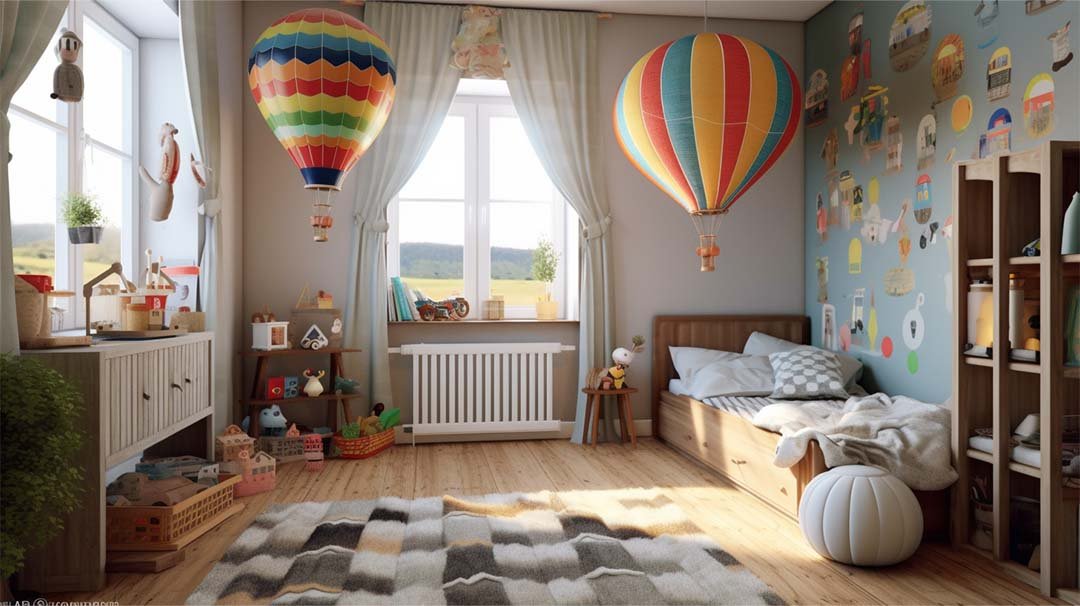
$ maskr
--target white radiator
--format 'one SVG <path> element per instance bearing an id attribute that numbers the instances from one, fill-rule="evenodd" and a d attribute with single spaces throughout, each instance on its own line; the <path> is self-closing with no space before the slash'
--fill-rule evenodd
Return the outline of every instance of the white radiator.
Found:
<path id="1" fill-rule="evenodd" d="M 412 430 L 415 435 L 558 431 L 561 426 L 553 411 L 553 357 L 561 352 L 575 349 L 558 343 L 482 343 L 456 344 L 408 344 L 390 351 L 412 357 Z"/>

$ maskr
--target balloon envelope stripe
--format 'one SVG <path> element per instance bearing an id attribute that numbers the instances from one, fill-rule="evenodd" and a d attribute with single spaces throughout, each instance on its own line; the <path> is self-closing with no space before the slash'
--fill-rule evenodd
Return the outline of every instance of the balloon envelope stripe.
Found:
<path id="1" fill-rule="evenodd" d="M 717 200 L 720 164 L 722 157 L 721 149 L 724 133 L 724 91 L 725 68 L 723 60 L 723 49 L 717 35 L 696 36 L 692 60 L 691 95 L 693 106 L 695 140 L 709 143 L 698 146 L 698 169 L 701 174 L 705 193 L 704 208 L 715 209 Z"/>
<path id="2" fill-rule="evenodd" d="M 337 35 L 328 31 L 322 30 L 310 33 L 302 31 L 293 33 L 293 39 L 291 43 L 281 45 L 276 36 L 263 37 L 258 40 L 253 49 L 253 53 L 261 53 L 276 47 L 301 47 L 307 49 L 316 50 L 321 48 L 330 49 L 338 52 L 352 50 L 374 54 L 378 53 L 386 57 L 387 53 L 386 48 L 375 43 L 375 38 L 369 34 L 363 34 L 357 35 L 350 32 L 346 35 Z"/>
<path id="3" fill-rule="evenodd" d="M 754 101 L 748 104 L 742 142 L 740 146 L 731 181 L 718 207 L 723 208 L 727 207 L 747 175 L 751 173 L 751 168 L 766 140 L 768 132 L 777 108 L 777 92 L 778 79 L 767 51 L 758 44 L 746 44 L 743 40 L 736 38 L 745 51 L 749 68 L 749 89 L 745 97 Z"/>
<path id="4" fill-rule="evenodd" d="M 691 56 L 695 39 L 687 37 L 674 42 L 665 53 L 661 74 L 661 87 L 666 128 L 673 149 L 681 171 L 685 177 L 693 197 L 693 205 L 702 210 L 706 209 L 707 205 L 698 162 L 698 151 L 695 140 L 694 123 L 691 99 Z"/>
<path id="5" fill-rule="evenodd" d="M 342 65 L 347 62 L 360 69 L 374 68 L 381 74 L 389 74 L 396 84 L 396 74 L 392 64 L 383 52 L 382 57 L 357 51 L 336 51 L 321 49 L 308 49 L 296 46 L 285 48 L 275 47 L 266 51 L 254 54 L 249 60 L 249 69 L 254 66 L 261 67 L 272 61 L 282 65 L 294 59 L 310 64 L 316 61 L 323 60 L 334 66 Z"/>
<path id="6" fill-rule="evenodd" d="M 671 43 L 668 43 L 651 56 L 643 67 L 640 86 L 641 112 L 648 139 L 661 163 L 672 178 L 672 185 L 680 194 L 684 206 L 690 207 L 693 203 L 693 195 L 673 148 L 666 121 L 662 84 L 662 75 L 664 58 Z"/>
<path id="7" fill-rule="evenodd" d="M 658 172 L 654 168 L 653 164 L 647 161 L 643 155 L 644 150 L 639 147 L 630 132 L 630 127 L 627 121 L 627 112 L 623 110 L 624 104 L 628 102 L 626 94 L 627 85 L 625 81 L 620 87 L 618 94 L 616 107 L 613 116 L 616 130 L 619 135 L 617 139 L 625 154 L 638 169 L 655 185 L 678 202 L 679 197 Z"/>
<path id="8" fill-rule="evenodd" d="M 724 53 L 725 75 L 724 106 L 725 110 L 724 129 L 718 198 L 726 198 L 727 193 L 735 176 L 734 173 L 744 138 L 751 91 L 750 84 L 751 78 L 749 62 L 745 48 L 740 40 L 732 36 L 722 36 L 721 42 Z M 721 208 L 718 199 L 715 208 Z"/>

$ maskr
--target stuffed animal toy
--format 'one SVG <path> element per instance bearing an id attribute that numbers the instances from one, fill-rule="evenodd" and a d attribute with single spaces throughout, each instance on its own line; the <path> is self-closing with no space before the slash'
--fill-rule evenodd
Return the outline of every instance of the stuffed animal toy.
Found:
<path id="1" fill-rule="evenodd" d="M 626 370 L 631 365 L 635 355 L 643 350 L 644 338 L 639 335 L 633 337 L 631 349 L 621 347 L 614 350 L 612 354 L 613 366 L 607 369 L 605 374 L 600 376 L 600 389 L 623 389 L 627 387 L 626 378 Z"/>
<path id="2" fill-rule="evenodd" d="M 162 124 L 159 138 L 162 151 L 162 159 L 160 173 L 160 182 L 154 179 L 144 167 L 139 166 L 141 178 L 151 190 L 150 197 L 150 219 L 159 222 L 167 220 L 171 211 L 173 203 L 173 184 L 178 176 L 180 158 L 178 146 L 174 138 L 178 131 L 173 124 L 167 122 Z"/>
<path id="3" fill-rule="evenodd" d="M 270 436 L 280 437 L 284 435 L 287 427 L 287 420 L 283 414 L 279 406 L 275 404 L 267 408 L 262 409 L 260 413 L 260 426 L 263 435 Z"/>
<path id="4" fill-rule="evenodd" d="M 308 397 L 318 397 L 323 393 L 324 388 L 320 381 L 321 377 L 325 376 L 325 371 L 321 370 L 315 373 L 310 369 L 306 369 L 302 374 L 308 380 L 303 390 Z"/>
<path id="5" fill-rule="evenodd" d="M 82 71 L 76 64 L 82 44 L 81 40 L 74 32 L 64 29 L 57 42 L 56 53 L 61 63 L 54 71 L 53 78 L 53 91 L 49 97 L 70 103 L 81 101 L 83 95 L 84 83 Z"/>

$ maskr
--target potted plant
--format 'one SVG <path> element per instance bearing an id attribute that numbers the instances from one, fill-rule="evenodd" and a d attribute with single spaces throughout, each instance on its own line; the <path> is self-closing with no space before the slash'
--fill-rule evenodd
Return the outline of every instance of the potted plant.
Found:
<path id="1" fill-rule="evenodd" d="M 78 458 L 84 442 L 84 435 L 79 425 L 82 421 L 82 402 L 80 392 L 58 372 L 45 366 L 32 357 L 3 354 L 0 358 L 0 385 L 3 391 L 3 404 L 0 408 L 0 463 L 4 472 L 0 475 L 0 572 L 5 587 L 10 576 L 22 568 L 27 553 L 45 544 L 63 529 L 64 517 L 80 505 L 82 473 Z"/>
<path id="2" fill-rule="evenodd" d="M 103 230 L 104 213 L 96 202 L 93 196 L 77 192 L 71 192 L 65 197 L 62 211 L 64 220 L 68 228 L 69 241 L 73 244 L 84 244 L 100 242 Z"/>
<path id="3" fill-rule="evenodd" d="M 559 256 L 550 240 L 542 239 L 537 248 L 533 251 L 532 264 L 532 275 L 534 279 L 545 284 L 546 288 L 545 296 L 539 298 L 536 304 L 536 319 L 541 320 L 553 320 L 557 318 L 558 312 L 558 304 L 552 297 L 551 290 L 552 284 L 555 279 Z"/>

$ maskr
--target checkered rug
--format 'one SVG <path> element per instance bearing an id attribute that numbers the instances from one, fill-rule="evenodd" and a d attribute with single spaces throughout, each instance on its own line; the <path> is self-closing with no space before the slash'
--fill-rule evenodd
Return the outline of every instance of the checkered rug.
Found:
<path id="1" fill-rule="evenodd" d="M 782 599 L 692 523 L 681 509 L 658 490 L 627 490 L 491 495 L 461 498 L 447 496 L 412 500 L 385 498 L 367 501 L 307 502 L 270 508 L 247 528 L 188 599 L 189 604 L 242 603 L 321 604 L 782 604 Z"/>

